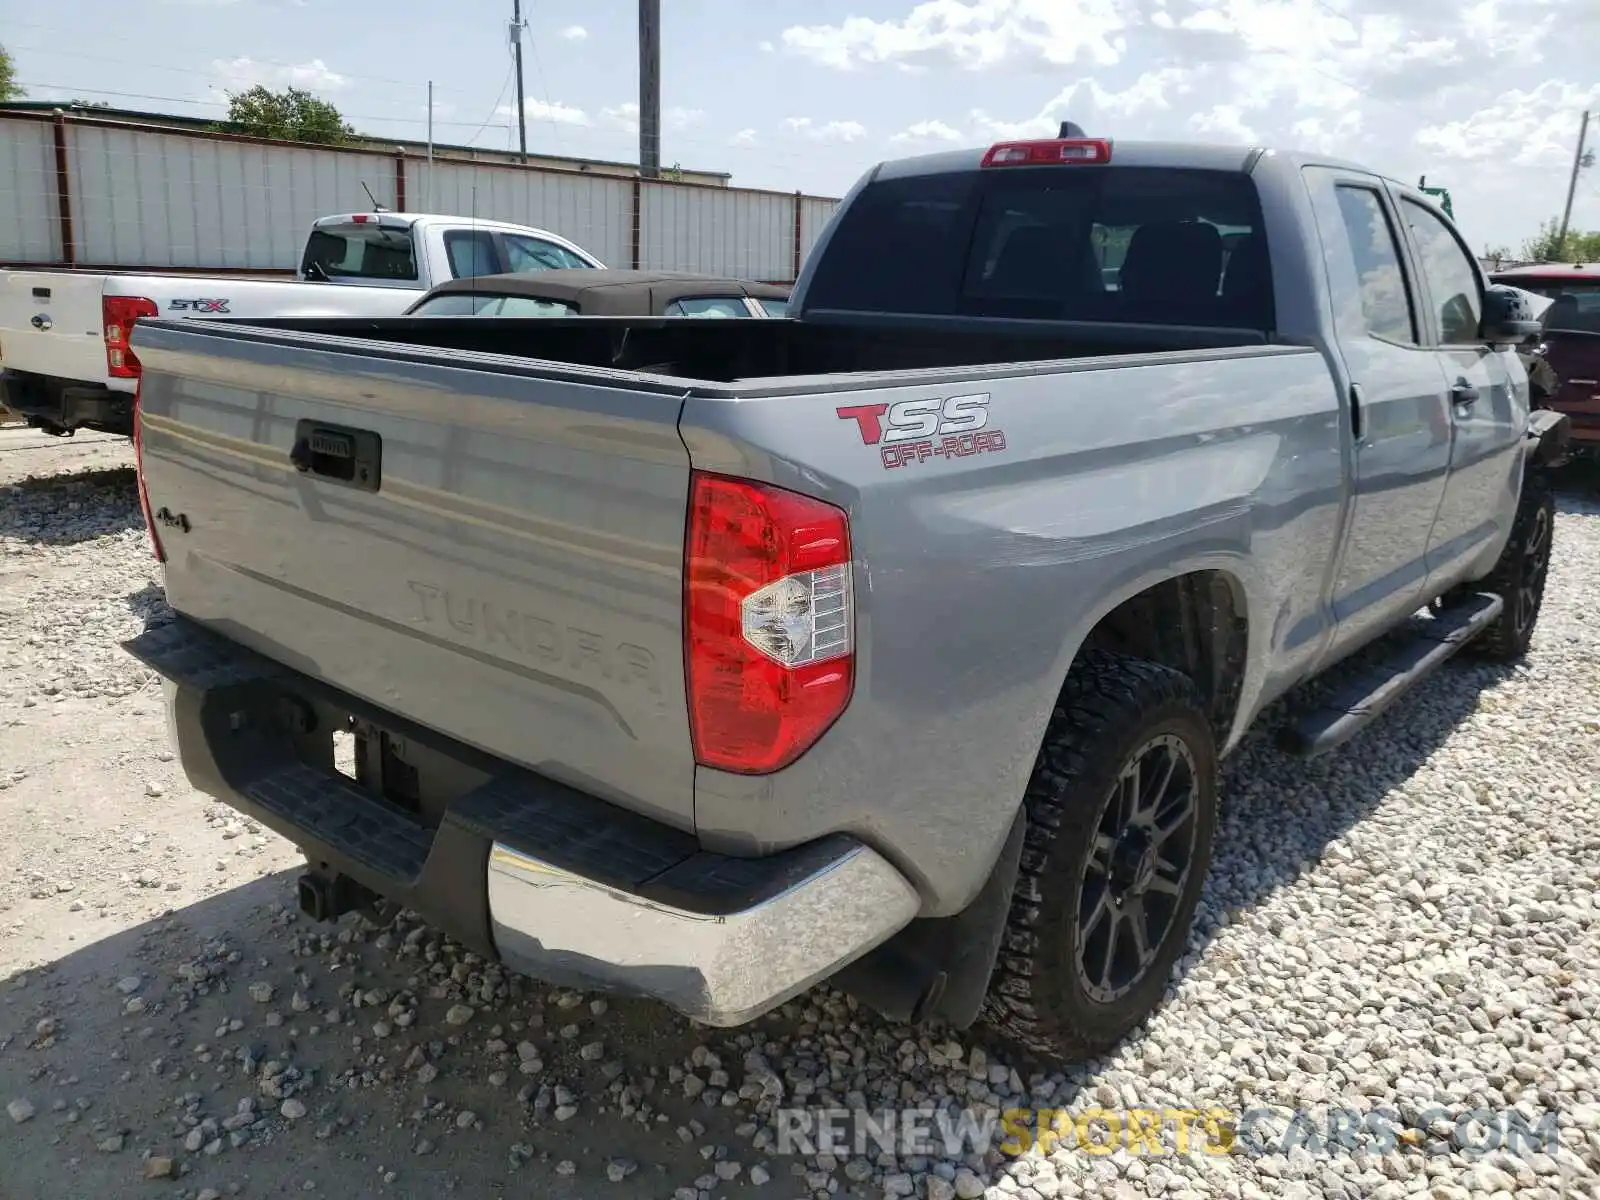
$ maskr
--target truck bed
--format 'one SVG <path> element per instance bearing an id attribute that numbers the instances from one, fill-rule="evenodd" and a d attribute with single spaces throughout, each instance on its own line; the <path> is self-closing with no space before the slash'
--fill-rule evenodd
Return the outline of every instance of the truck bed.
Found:
<path id="1" fill-rule="evenodd" d="M 316 341 L 337 337 L 352 353 L 390 354 L 398 347 L 509 356 L 549 363 L 637 372 L 711 382 L 768 381 L 790 376 L 794 386 L 815 387 L 819 376 L 1050 362 L 1131 354 L 1170 354 L 1265 345 L 1261 331 L 1011 320 L 919 320 L 903 317 L 880 321 L 859 317 L 830 321 L 719 322 L 677 318 L 572 318 L 486 319 L 473 317 L 309 318 L 215 322 L 221 328 L 248 326 L 288 345 L 300 334 Z M 368 352 L 348 342 L 372 343 Z"/>

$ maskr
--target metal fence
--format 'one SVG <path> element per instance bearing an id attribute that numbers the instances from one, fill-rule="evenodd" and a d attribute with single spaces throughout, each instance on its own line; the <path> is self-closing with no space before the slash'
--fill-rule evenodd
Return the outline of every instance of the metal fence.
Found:
<path id="1" fill-rule="evenodd" d="M 0 263 L 128 270 L 226 270 L 268 273 L 294 270 L 308 229 L 321 215 L 369 209 L 368 190 L 384 207 L 517 222 L 553 231 L 581 245 L 609 266 L 704 271 L 770 281 L 791 281 L 839 201 L 830 198 L 692 183 L 646 180 L 509 164 L 424 159 L 412 153 L 302 146 L 225 134 L 168 130 L 80 116 L 0 113 Z"/>

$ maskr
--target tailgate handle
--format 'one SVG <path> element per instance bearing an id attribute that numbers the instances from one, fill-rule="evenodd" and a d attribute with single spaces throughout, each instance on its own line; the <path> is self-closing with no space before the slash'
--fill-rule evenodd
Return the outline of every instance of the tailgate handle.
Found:
<path id="1" fill-rule="evenodd" d="M 381 480 L 381 437 L 374 432 L 302 420 L 297 423 L 295 438 L 288 457 L 298 472 L 366 491 L 377 491 Z"/>

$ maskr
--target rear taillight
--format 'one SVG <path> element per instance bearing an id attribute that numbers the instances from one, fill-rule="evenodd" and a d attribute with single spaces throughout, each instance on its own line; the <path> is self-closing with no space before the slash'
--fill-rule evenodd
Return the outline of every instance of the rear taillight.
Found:
<path id="1" fill-rule="evenodd" d="M 146 485 L 142 446 L 142 420 L 141 407 L 142 383 L 136 388 L 132 413 L 132 438 L 135 452 L 137 484 L 141 508 L 154 553 L 158 561 L 165 563 L 166 559 L 163 546 L 156 527 Z"/>
<path id="2" fill-rule="evenodd" d="M 156 317 L 160 313 L 157 304 L 148 298 L 127 296 L 105 296 L 102 303 L 104 336 L 107 359 L 108 374 L 113 378 L 139 378 L 140 365 L 130 346 L 130 338 L 135 322 L 142 317 Z"/>
<path id="3" fill-rule="evenodd" d="M 741 774 L 764 774 L 786 767 L 812 746 L 849 705 L 854 679 L 854 613 L 848 516 L 837 507 L 772 485 L 695 472 L 691 493 L 685 567 L 686 649 L 692 736 L 698 764 Z"/>

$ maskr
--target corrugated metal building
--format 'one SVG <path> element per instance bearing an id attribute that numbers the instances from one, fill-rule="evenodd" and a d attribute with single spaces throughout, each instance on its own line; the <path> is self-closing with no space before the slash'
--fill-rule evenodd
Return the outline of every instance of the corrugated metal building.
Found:
<path id="1" fill-rule="evenodd" d="M 325 147 L 262 140 L 212 131 L 135 123 L 102 115 L 100 110 L 48 111 L 0 106 L 0 263 L 47 264 L 91 268 L 292 271 L 310 224 L 320 216 L 368 208 L 367 190 L 385 207 L 505 220 L 546 228 L 577 242 L 611 266 L 711 271 L 770 281 L 789 281 L 838 203 L 836 199 L 731 187 L 726 181 L 643 180 L 628 164 L 594 164 L 633 173 L 435 157 L 433 164 L 407 148 Z"/>

